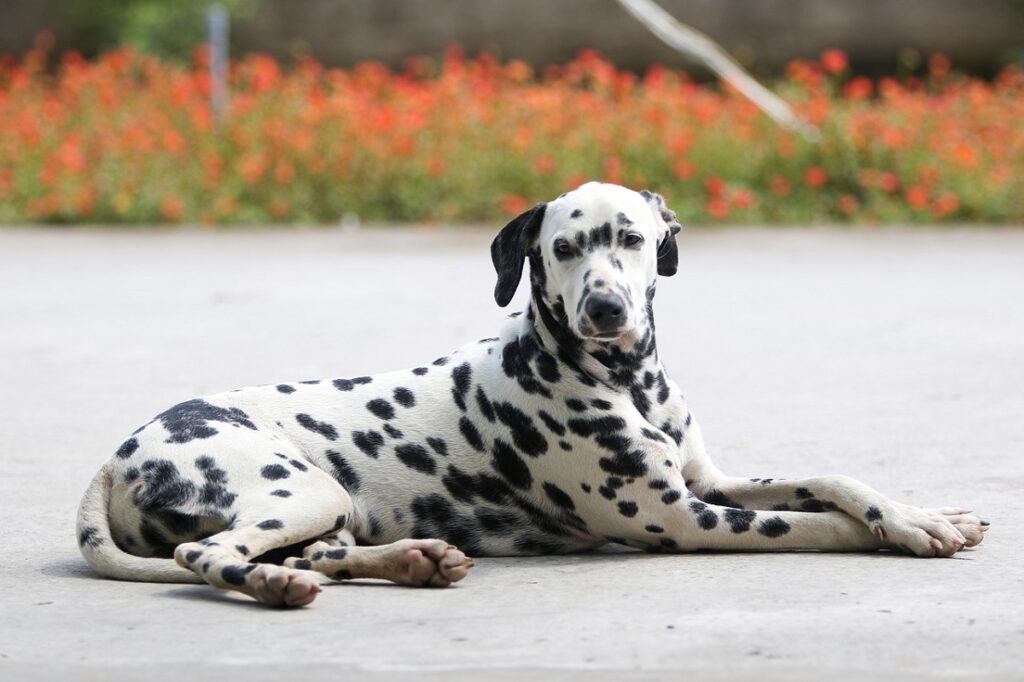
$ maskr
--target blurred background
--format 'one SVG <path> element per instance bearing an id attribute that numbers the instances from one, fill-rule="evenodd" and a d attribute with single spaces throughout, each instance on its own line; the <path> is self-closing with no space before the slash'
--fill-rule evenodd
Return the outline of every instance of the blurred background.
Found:
<path id="1" fill-rule="evenodd" d="M 224 0 L 38 0 L 5 2 L 0 12 L 0 223 L 334 223 L 340 220 L 454 222 L 495 221 L 592 178 L 654 188 L 669 197 L 689 223 L 826 223 L 1011 222 L 1024 218 L 1022 195 L 1024 0 L 662 0 L 662 7 L 682 22 L 705 33 L 822 134 L 813 141 L 779 126 L 695 59 L 664 44 L 614 0 Z M 227 61 L 210 52 L 211 20 Z"/>

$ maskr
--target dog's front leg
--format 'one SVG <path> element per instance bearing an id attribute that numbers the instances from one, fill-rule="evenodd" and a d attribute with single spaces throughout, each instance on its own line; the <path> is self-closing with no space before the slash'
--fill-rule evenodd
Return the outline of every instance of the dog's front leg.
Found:
<path id="1" fill-rule="evenodd" d="M 698 425 L 693 420 L 687 429 L 683 449 L 684 464 L 683 473 L 688 488 L 703 502 L 741 509 L 812 512 L 816 513 L 841 511 L 870 529 L 880 540 L 920 555 L 930 547 L 938 554 L 942 554 L 946 546 L 969 547 L 980 543 L 989 525 L 966 509 L 957 507 L 927 510 L 895 502 L 863 483 L 847 476 L 835 475 L 801 479 L 741 478 L 726 476 L 712 463 L 705 450 Z"/>

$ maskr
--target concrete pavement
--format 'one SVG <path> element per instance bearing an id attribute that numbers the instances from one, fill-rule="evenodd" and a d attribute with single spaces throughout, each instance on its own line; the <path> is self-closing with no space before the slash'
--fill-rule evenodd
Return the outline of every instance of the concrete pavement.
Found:
<path id="1" fill-rule="evenodd" d="M 273 611 L 205 587 L 121 583 L 96 579 L 77 554 L 72 527 L 78 500 L 92 474 L 126 434 L 164 408 L 187 397 L 243 385 L 369 373 L 418 364 L 492 331 L 504 313 L 495 308 L 487 247 L 492 230 L 204 231 L 0 230 L 0 463 L 4 550 L 0 568 L 0 678 L 11 680 L 331 679 L 472 680 L 850 679 L 1024 679 L 1024 501 L 1024 230 L 725 230 L 682 234 L 679 276 L 661 281 L 656 305 L 660 352 L 700 420 L 709 449 L 726 472 L 752 476 L 852 475 L 907 503 L 971 506 L 994 524 L 983 546 L 949 560 L 923 560 L 888 555 L 726 554 L 659 556 L 613 551 L 571 557 L 479 560 L 470 578 L 448 590 L 417 590 L 380 585 L 331 585 L 308 610 Z"/>

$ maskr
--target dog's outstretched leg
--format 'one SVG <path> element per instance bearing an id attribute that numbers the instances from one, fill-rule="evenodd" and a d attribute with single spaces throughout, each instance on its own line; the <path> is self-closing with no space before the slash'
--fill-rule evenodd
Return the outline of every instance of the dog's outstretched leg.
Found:
<path id="1" fill-rule="evenodd" d="M 200 541 L 181 544 L 174 550 L 177 563 L 195 572 L 212 586 L 242 592 L 266 604 L 274 606 L 303 606 L 312 602 L 320 590 L 316 574 L 286 566 L 249 562 L 254 558 L 272 549 L 298 543 L 341 530 L 351 518 L 352 502 L 347 492 L 330 476 L 318 469 L 310 469 L 301 490 L 285 497 L 280 496 L 280 490 L 253 489 L 246 492 L 238 507 L 243 510 L 228 529 Z"/>
<path id="2" fill-rule="evenodd" d="M 990 525 L 967 509 L 956 507 L 928 510 L 895 502 L 863 483 L 847 476 L 837 475 L 798 479 L 754 478 L 739 478 L 727 476 L 714 466 L 704 451 L 698 427 L 694 421 L 687 433 L 688 459 L 683 471 L 687 486 L 702 502 L 740 509 L 757 510 L 819 512 L 841 511 L 870 529 L 880 541 L 905 548 L 913 548 L 913 554 L 929 556 L 927 547 L 918 547 L 923 533 L 935 540 L 935 554 L 944 555 L 946 546 L 971 547 L 980 543 Z"/>
<path id="3" fill-rule="evenodd" d="M 421 539 L 407 539 L 380 546 L 337 547 L 325 542 L 314 543 L 305 549 L 303 558 L 290 558 L 285 560 L 285 565 L 293 568 L 315 570 L 337 580 L 365 578 L 380 578 L 404 585 L 445 587 L 464 578 L 473 564 L 473 560 L 445 541 Z"/>

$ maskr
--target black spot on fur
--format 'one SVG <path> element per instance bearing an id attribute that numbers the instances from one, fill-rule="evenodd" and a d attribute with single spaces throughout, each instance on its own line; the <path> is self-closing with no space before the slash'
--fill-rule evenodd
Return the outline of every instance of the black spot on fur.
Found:
<path id="1" fill-rule="evenodd" d="M 294 387 L 287 384 L 280 384 L 276 386 L 276 390 L 281 393 L 286 394 L 294 393 L 296 390 Z"/>
<path id="2" fill-rule="evenodd" d="M 883 515 L 881 511 L 878 507 L 874 506 L 869 506 L 865 514 L 866 521 L 877 521 L 882 519 Z"/>
<path id="3" fill-rule="evenodd" d="M 529 488 L 532 483 L 532 476 L 529 468 L 523 460 L 512 447 L 499 439 L 495 439 L 492 450 L 493 456 L 491 464 L 509 483 L 516 487 L 523 489 Z"/>
<path id="4" fill-rule="evenodd" d="M 567 421 L 567 425 L 569 429 L 578 435 L 585 437 L 595 434 L 607 434 L 622 430 L 625 426 L 625 421 L 619 417 L 609 415 L 591 419 L 574 418 Z"/>
<path id="5" fill-rule="evenodd" d="M 476 393 L 476 401 L 481 413 L 489 422 L 493 423 L 495 420 L 495 416 L 492 405 L 483 390 L 482 386 L 478 385 Z"/>
<path id="6" fill-rule="evenodd" d="M 794 494 L 797 499 L 809 499 L 814 497 L 814 494 L 804 487 L 799 487 L 794 490 Z"/>
<path id="7" fill-rule="evenodd" d="M 394 439 L 400 439 L 404 437 L 404 433 L 400 430 L 392 426 L 391 424 L 385 423 L 383 427 L 384 432 L 389 436 Z"/>
<path id="8" fill-rule="evenodd" d="M 421 376 L 427 374 L 430 368 L 424 367 L 417 367 L 412 370 L 413 375 Z"/>
<path id="9" fill-rule="evenodd" d="M 257 568 L 257 564 L 249 564 L 243 565 L 231 564 L 223 568 L 221 572 L 221 577 L 226 583 L 237 586 L 244 585 L 248 574 Z"/>
<path id="10" fill-rule="evenodd" d="M 748 531 L 752 523 L 756 517 L 756 512 L 751 510 L 735 509 L 731 508 L 724 511 L 723 516 L 725 522 L 729 524 L 733 533 L 740 533 Z"/>
<path id="11" fill-rule="evenodd" d="M 416 402 L 414 393 L 407 388 L 402 387 L 394 388 L 393 396 L 394 400 L 400 405 L 406 408 L 410 408 L 414 406 Z"/>
<path id="12" fill-rule="evenodd" d="M 638 505 L 632 501 L 624 501 L 618 501 L 618 507 L 619 513 L 628 518 L 635 517 L 639 510 Z"/>
<path id="13" fill-rule="evenodd" d="M 681 492 L 677 490 L 673 489 L 665 492 L 661 497 L 662 502 L 666 504 L 672 504 L 679 500 L 682 496 Z"/>
<path id="14" fill-rule="evenodd" d="M 115 453 L 118 458 L 126 459 L 136 452 L 139 446 L 137 439 L 133 437 L 124 441 Z"/>
<path id="15" fill-rule="evenodd" d="M 470 364 L 467 362 L 453 368 L 452 373 L 453 386 L 451 390 L 454 401 L 461 411 L 466 411 L 466 398 L 471 386 L 472 370 Z"/>
<path id="16" fill-rule="evenodd" d="M 479 452 L 483 452 L 485 448 L 480 434 L 475 425 L 467 417 L 463 416 L 459 422 L 459 427 L 460 431 L 470 445 Z"/>
<path id="17" fill-rule="evenodd" d="M 295 459 L 290 459 L 289 463 L 292 467 L 300 471 L 304 472 L 308 470 L 308 467 L 304 463 L 300 461 Z"/>
<path id="18" fill-rule="evenodd" d="M 334 477 L 342 486 L 347 491 L 353 493 L 358 492 L 360 485 L 360 478 L 354 467 L 352 467 L 341 453 L 333 450 L 327 450 L 326 455 L 334 469 Z"/>
<path id="19" fill-rule="evenodd" d="M 439 455 L 444 456 L 448 455 L 447 443 L 443 439 L 436 437 L 427 437 L 426 441 L 430 448 Z"/>
<path id="20" fill-rule="evenodd" d="M 567 407 L 571 410 L 577 412 L 583 412 L 587 410 L 587 406 L 584 402 L 578 399 L 570 398 L 565 400 Z"/>
<path id="21" fill-rule="evenodd" d="M 205 439 L 217 434 L 217 430 L 208 423 L 217 422 L 258 430 L 255 425 L 244 411 L 236 407 L 227 408 L 216 406 L 204 400 L 194 399 L 179 404 L 167 410 L 156 417 L 170 434 L 165 442 L 170 443 L 184 443 L 196 439 Z"/>
<path id="22" fill-rule="evenodd" d="M 278 464 L 265 465 L 261 470 L 262 477 L 269 480 L 276 480 L 288 478 L 290 476 L 290 472 L 285 467 Z"/>
<path id="23" fill-rule="evenodd" d="M 389 420 L 395 416 L 395 412 L 394 408 L 388 400 L 378 398 L 370 401 L 366 404 L 366 408 L 374 415 L 383 420 Z"/>
<path id="24" fill-rule="evenodd" d="M 572 446 L 569 442 L 564 440 L 560 440 L 559 443 L 560 448 L 565 451 L 572 451 Z"/>
<path id="25" fill-rule="evenodd" d="M 325 438 L 332 441 L 337 439 L 338 435 L 336 429 L 331 425 L 325 422 L 321 422 L 316 420 L 309 415 L 304 413 L 296 414 L 296 421 L 302 426 L 308 430 L 321 435 Z"/>
<path id="26" fill-rule="evenodd" d="M 443 356 L 434 360 L 432 364 L 436 366 L 443 366 L 447 364 L 449 360 L 448 356 Z"/>
<path id="27" fill-rule="evenodd" d="M 284 526 L 283 522 L 277 519 L 268 519 L 257 524 L 256 523 L 257 527 L 263 530 L 274 530 L 283 528 Z"/>
<path id="28" fill-rule="evenodd" d="M 564 435 L 566 431 L 565 426 L 556 420 L 543 410 L 539 410 L 538 415 L 548 429 L 557 435 L 560 436 Z"/>
<path id="29" fill-rule="evenodd" d="M 285 489 L 278 489 L 271 492 L 270 494 L 274 496 L 285 498 L 291 496 L 292 494 L 291 492 Z"/>
<path id="30" fill-rule="evenodd" d="M 413 443 L 406 443 L 395 447 L 395 452 L 399 460 L 404 464 L 410 468 L 430 475 L 434 475 L 436 470 L 436 462 L 426 449 L 420 445 Z"/>
<path id="31" fill-rule="evenodd" d="M 730 498 L 717 488 L 712 488 L 706 492 L 702 499 L 708 503 L 720 506 L 736 508 L 737 509 L 743 509 L 743 506 Z"/>
<path id="32" fill-rule="evenodd" d="M 370 457 L 375 458 L 379 457 L 379 450 L 385 442 L 383 436 L 378 432 L 371 430 L 367 431 L 354 431 L 351 435 L 354 444 L 363 452 Z"/>
<path id="33" fill-rule="evenodd" d="M 103 543 L 103 539 L 98 536 L 99 530 L 94 527 L 86 527 L 81 530 L 78 536 L 78 544 L 83 547 L 86 546 L 93 548 L 97 547 Z"/>
<path id="34" fill-rule="evenodd" d="M 552 482 L 545 482 L 542 487 L 547 496 L 555 505 L 568 510 L 574 510 L 575 506 L 570 496 Z"/>
<path id="35" fill-rule="evenodd" d="M 199 550 L 191 550 L 185 554 L 185 559 L 187 563 L 193 563 L 197 560 L 202 556 L 203 552 Z"/>
<path id="36" fill-rule="evenodd" d="M 583 216 L 583 214 L 582 210 L 577 208 L 577 209 L 573 210 L 571 214 L 570 213 L 570 218 L 579 218 Z"/>
<path id="37" fill-rule="evenodd" d="M 645 531 L 652 533 L 659 534 L 664 532 L 664 528 L 653 524 L 649 524 L 645 526 Z"/>
<path id="38" fill-rule="evenodd" d="M 604 497 L 609 500 L 613 499 L 618 495 L 613 488 L 603 485 L 598 488 L 598 492 Z"/>
<path id="39" fill-rule="evenodd" d="M 554 383 L 559 381 L 561 377 L 556 359 L 549 353 L 542 351 L 538 354 L 536 361 L 537 370 L 542 379 L 550 383 Z"/>
<path id="40" fill-rule="evenodd" d="M 144 484 L 135 492 L 134 503 L 144 512 L 164 510 L 182 506 L 196 496 L 196 487 L 193 482 L 180 476 L 177 467 L 169 460 L 155 459 L 144 462 L 141 467 Z"/>
<path id="41" fill-rule="evenodd" d="M 757 532 L 764 536 L 772 538 L 779 537 L 788 533 L 791 529 L 789 524 L 777 516 L 762 521 L 757 528 Z"/>
<path id="42" fill-rule="evenodd" d="M 532 456 L 537 456 L 546 452 L 548 447 L 546 439 L 534 425 L 532 419 L 522 411 L 510 403 L 493 402 L 493 409 L 499 420 L 509 428 L 515 445 L 526 454 Z"/>
<path id="43" fill-rule="evenodd" d="M 699 526 L 705 530 L 710 530 L 716 527 L 718 522 L 718 517 L 713 510 L 709 509 L 706 504 L 698 501 L 690 502 L 689 508 L 695 515 Z"/>

